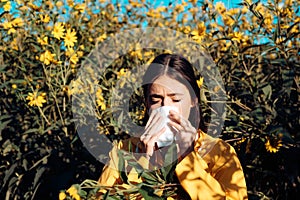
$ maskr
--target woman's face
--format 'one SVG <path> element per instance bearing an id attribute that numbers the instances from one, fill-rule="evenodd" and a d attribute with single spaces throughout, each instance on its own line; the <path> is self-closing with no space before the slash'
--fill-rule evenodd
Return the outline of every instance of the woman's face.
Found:
<path id="1" fill-rule="evenodd" d="M 185 85 L 178 81 L 174 79 L 164 75 L 156 79 L 152 84 L 149 89 L 149 92 L 147 100 L 147 106 L 149 110 L 152 110 L 162 106 L 173 106 L 178 108 L 179 114 L 183 116 L 186 119 L 190 118 L 189 117 L 191 107 L 196 103 L 192 101 L 190 93 L 188 89 Z"/>

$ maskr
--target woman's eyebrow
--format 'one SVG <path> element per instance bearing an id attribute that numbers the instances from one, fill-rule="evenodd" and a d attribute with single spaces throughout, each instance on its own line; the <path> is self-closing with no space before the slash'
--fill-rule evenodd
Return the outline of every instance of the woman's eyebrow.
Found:
<path id="1" fill-rule="evenodd" d="M 150 97 L 153 98 L 161 98 L 162 96 L 163 95 L 155 94 L 150 94 Z"/>
<path id="2" fill-rule="evenodd" d="M 172 97 L 175 96 L 182 96 L 185 94 L 181 93 L 169 93 L 166 95 Z M 157 94 L 150 94 L 150 97 L 156 98 L 160 98 L 164 96 L 163 95 Z"/>
<path id="3" fill-rule="evenodd" d="M 167 96 L 183 96 L 185 94 L 181 93 L 171 93 L 167 94 Z"/>

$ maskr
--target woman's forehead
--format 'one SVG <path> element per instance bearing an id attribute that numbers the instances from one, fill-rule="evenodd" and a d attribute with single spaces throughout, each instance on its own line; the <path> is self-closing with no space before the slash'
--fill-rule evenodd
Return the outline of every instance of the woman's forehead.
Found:
<path id="1" fill-rule="evenodd" d="M 158 78 L 151 84 L 150 88 L 150 92 L 159 92 L 163 90 L 164 92 L 173 93 L 183 94 L 187 92 L 188 92 L 188 90 L 186 86 L 180 82 L 175 79 L 171 78 L 167 76 L 162 76 Z"/>

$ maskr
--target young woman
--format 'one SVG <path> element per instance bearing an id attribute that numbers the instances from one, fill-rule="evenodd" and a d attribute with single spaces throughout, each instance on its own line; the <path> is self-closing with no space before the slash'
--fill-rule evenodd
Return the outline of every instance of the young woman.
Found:
<path id="1" fill-rule="evenodd" d="M 166 127 L 161 127 L 160 124 L 163 120 L 162 116 L 157 112 L 149 112 L 168 105 L 175 109 L 170 109 L 169 116 L 170 121 L 168 124 L 174 134 L 178 152 L 178 162 L 175 171 L 177 180 L 182 187 L 182 191 L 178 199 L 247 199 L 247 192 L 245 180 L 241 165 L 234 149 L 228 144 L 222 140 L 217 138 L 213 138 L 204 133 L 205 129 L 203 124 L 202 115 L 199 105 L 200 96 L 200 92 L 191 63 L 181 56 L 173 54 L 161 54 L 155 58 L 148 68 L 144 76 L 144 85 L 143 86 L 147 110 L 150 116 L 146 116 L 147 122 L 144 132 L 138 140 L 142 145 L 142 149 L 149 159 L 156 161 L 153 159 L 160 151 L 157 144 L 161 136 L 166 131 Z M 100 184 L 107 185 L 112 185 L 120 182 L 119 173 L 116 171 L 117 161 L 115 153 L 111 153 L 111 161 L 109 165 L 105 166 L 102 174 L 99 180 Z"/>

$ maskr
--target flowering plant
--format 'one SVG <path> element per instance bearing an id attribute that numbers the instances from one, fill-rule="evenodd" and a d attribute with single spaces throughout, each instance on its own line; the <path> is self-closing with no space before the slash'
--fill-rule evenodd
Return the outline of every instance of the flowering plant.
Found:
<path id="1" fill-rule="evenodd" d="M 72 100 L 83 91 L 88 91 L 96 97 L 94 107 L 99 125 L 97 133 L 106 137 L 111 141 L 127 138 L 129 133 L 122 131 L 120 124 L 128 125 L 127 121 L 123 121 L 122 113 L 117 110 L 119 118 L 112 118 L 111 97 L 117 84 L 126 88 L 134 77 L 129 74 L 134 65 L 149 63 L 157 53 L 162 53 L 157 50 L 149 51 L 132 44 L 125 57 L 119 59 L 111 65 L 105 76 L 92 78 L 95 71 L 89 72 L 92 85 L 100 85 L 95 91 L 93 87 L 82 88 L 82 82 L 87 82 L 77 77 L 82 65 L 94 49 L 117 34 L 131 29 L 149 27 L 166 27 L 184 35 L 202 46 L 211 56 L 221 74 L 224 85 L 224 91 L 217 85 L 210 90 L 207 86 L 207 80 L 199 75 L 198 83 L 201 88 L 201 98 L 205 122 L 209 125 L 212 116 L 220 114 L 225 110 L 210 106 L 214 103 L 213 97 L 221 91 L 226 97 L 226 112 L 222 137 L 235 147 L 242 162 L 248 185 L 249 195 L 282 199 L 292 199 L 299 191 L 299 177 L 297 169 L 299 146 L 299 45 L 300 25 L 299 1 L 285 0 L 254 1 L 246 0 L 232 8 L 228 8 L 224 3 L 207 0 L 201 1 L 191 0 L 156 6 L 152 2 L 141 0 L 131 0 L 125 5 L 115 2 L 97 1 L 47 0 L 42 2 L 31 0 L 0 0 L 0 90 L 1 94 L 0 105 L 0 199 L 23 199 L 57 197 L 60 190 L 68 188 L 75 182 L 84 182 L 68 190 L 68 194 L 73 194 L 75 199 L 88 197 L 81 189 L 96 185 L 96 181 L 83 181 L 88 178 L 96 179 L 100 176 L 102 165 L 83 146 L 77 132 L 78 128 L 72 112 Z M 135 91 L 135 95 L 131 100 L 131 117 L 136 124 L 143 124 L 144 105 L 137 106 L 142 100 L 140 91 Z M 83 114 L 90 108 L 85 101 L 79 102 L 76 112 L 83 122 L 88 122 Z M 131 95 L 127 93 L 119 96 L 120 101 Z M 209 72 L 213 68 L 208 65 L 202 70 Z M 160 43 L 171 43 L 165 36 Z M 186 49 L 190 44 L 182 42 L 182 49 Z"/>

